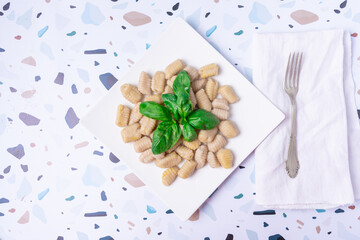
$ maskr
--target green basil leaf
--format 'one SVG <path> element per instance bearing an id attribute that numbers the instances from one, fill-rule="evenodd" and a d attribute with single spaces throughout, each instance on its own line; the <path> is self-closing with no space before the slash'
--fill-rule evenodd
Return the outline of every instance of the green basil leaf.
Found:
<path id="1" fill-rule="evenodd" d="M 177 107 L 177 97 L 173 94 L 162 94 L 163 103 L 164 103 L 167 108 L 171 111 L 176 121 L 177 120 L 178 122 L 179 118 L 179 115 Z"/>
<path id="2" fill-rule="evenodd" d="M 186 119 L 187 116 L 191 113 L 193 109 L 192 102 L 189 100 L 184 103 L 185 104 L 178 105 L 178 109 L 179 115 L 182 117 L 180 118 Z"/>
<path id="3" fill-rule="evenodd" d="M 184 70 L 182 70 L 177 76 L 175 80 L 174 79 L 173 88 L 174 92 L 177 98 L 177 101 L 178 105 L 182 105 L 182 104 L 186 103 L 190 96 L 189 91 L 190 93 L 190 79 L 186 71 Z"/>
<path id="4" fill-rule="evenodd" d="M 196 110 L 189 115 L 187 119 L 188 123 L 196 129 L 204 129 L 208 130 L 213 128 L 217 126 L 219 122 L 219 119 L 213 114 L 207 111 L 202 109 L 197 109 L 199 110 Z"/>
<path id="5" fill-rule="evenodd" d="M 139 108 L 140 113 L 150 118 L 163 121 L 171 121 L 172 119 L 171 114 L 169 110 L 163 106 L 155 102 L 149 101 L 147 102 L 142 102 L 140 105 L 140 110 Z"/>
<path id="6" fill-rule="evenodd" d="M 152 149 L 152 153 L 156 155 L 157 154 L 159 154 L 168 150 L 176 144 L 179 139 L 181 135 L 181 130 L 180 126 L 176 123 L 171 121 L 166 121 L 160 123 L 157 128 L 154 132 L 153 136 Z"/>
<path id="7" fill-rule="evenodd" d="M 189 123 L 185 123 L 183 126 L 182 133 L 183 131 L 183 136 L 185 141 L 191 142 L 195 140 L 197 136 L 197 134 L 195 130 Z"/>

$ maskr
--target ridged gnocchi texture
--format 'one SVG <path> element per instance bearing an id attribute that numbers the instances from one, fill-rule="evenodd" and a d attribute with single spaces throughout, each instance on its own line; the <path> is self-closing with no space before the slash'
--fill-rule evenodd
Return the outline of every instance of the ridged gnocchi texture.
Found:
<path id="1" fill-rule="evenodd" d="M 207 79 L 198 79 L 200 80 L 196 80 L 192 82 L 191 86 L 194 92 L 196 92 L 205 87 L 206 83 L 207 83 Z"/>
<path id="2" fill-rule="evenodd" d="M 223 120 L 225 120 L 229 118 L 229 112 L 230 111 L 221 109 L 215 108 L 211 111 L 218 119 Z"/>
<path id="3" fill-rule="evenodd" d="M 178 59 L 168 65 L 165 69 L 165 77 L 166 79 L 170 79 L 172 76 L 178 74 L 183 68 L 184 70 L 185 65 L 183 61 L 180 59 Z"/>
<path id="4" fill-rule="evenodd" d="M 221 148 L 217 153 L 217 158 L 223 168 L 228 169 L 232 167 L 233 165 L 233 156 L 232 152 L 228 149 Z"/>
<path id="5" fill-rule="evenodd" d="M 161 71 L 157 71 L 153 76 L 151 84 L 151 88 L 154 92 L 159 94 L 164 92 L 166 82 L 165 78 L 165 74 Z"/>
<path id="6" fill-rule="evenodd" d="M 143 71 L 140 74 L 139 80 L 138 83 L 138 90 L 143 94 L 150 94 L 152 93 L 151 88 L 151 83 L 152 79 L 151 78 L 148 74 Z"/>
<path id="7" fill-rule="evenodd" d="M 198 107 L 207 111 L 211 111 L 212 105 L 204 89 L 201 89 L 195 94 L 196 98 Z"/>
<path id="8" fill-rule="evenodd" d="M 208 143 L 208 147 L 209 151 L 213 152 L 217 152 L 220 149 L 224 147 L 227 143 L 227 141 L 225 137 L 219 134 L 217 134 L 212 142 Z"/>
<path id="9" fill-rule="evenodd" d="M 173 84 L 177 76 L 178 75 L 175 75 L 173 76 L 169 79 L 167 81 L 167 85 L 168 85 L 172 88 L 173 88 Z"/>
<path id="10" fill-rule="evenodd" d="M 199 69 L 199 73 L 201 78 L 206 78 L 217 75 L 218 73 L 218 69 L 219 71 L 218 65 L 214 63 L 210 64 L 204 66 Z"/>
<path id="11" fill-rule="evenodd" d="M 151 148 L 152 144 L 152 142 L 150 138 L 146 136 L 143 137 L 139 139 L 140 140 L 135 141 L 133 145 L 135 152 L 140 153 L 145 151 L 146 150 Z"/>
<path id="12" fill-rule="evenodd" d="M 140 128 L 140 124 L 138 123 L 134 123 L 134 124 L 127 126 L 126 127 L 122 129 L 121 134 L 123 141 L 126 143 L 130 142 L 135 141 L 141 138 Z"/>
<path id="13" fill-rule="evenodd" d="M 197 104 L 197 100 L 194 92 L 192 88 L 190 88 L 190 92 L 189 93 L 190 97 L 189 98 L 193 106 L 193 110 Z"/>
<path id="14" fill-rule="evenodd" d="M 208 150 L 207 146 L 203 145 L 201 145 L 195 152 L 195 156 L 194 158 L 197 164 L 196 169 L 200 169 L 201 168 L 206 164 L 207 160 Z"/>
<path id="15" fill-rule="evenodd" d="M 197 163 L 194 161 L 190 160 L 186 160 L 179 170 L 178 172 L 178 176 L 181 178 L 185 179 L 191 176 L 194 172 L 196 168 Z"/>
<path id="16" fill-rule="evenodd" d="M 159 104 L 162 104 L 163 102 L 162 98 L 162 94 L 153 94 L 155 95 L 150 95 L 145 98 L 144 101 L 151 101 L 155 102 Z"/>
<path id="17" fill-rule="evenodd" d="M 131 124 L 139 122 L 140 120 L 143 116 L 140 112 L 139 110 L 140 104 L 141 103 L 137 103 L 131 111 L 131 112 L 129 120 L 129 125 L 131 125 Z"/>
<path id="18" fill-rule="evenodd" d="M 222 97 L 226 99 L 229 103 L 234 103 L 240 100 L 239 99 L 239 98 L 234 91 L 231 86 L 227 85 L 226 85 L 219 87 L 219 92 Z"/>
<path id="19" fill-rule="evenodd" d="M 184 145 L 188 148 L 194 150 L 198 149 L 201 144 L 200 140 L 199 139 L 195 139 L 195 140 L 191 142 L 183 141 L 183 145 Z"/>
<path id="20" fill-rule="evenodd" d="M 194 67 L 190 66 L 186 66 L 183 70 L 185 70 L 188 74 L 191 81 L 193 81 L 199 79 L 199 74 L 198 70 Z"/>
<path id="21" fill-rule="evenodd" d="M 222 134 L 227 138 L 232 138 L 236 137 L 239 133 L 239 131 L 234 122 L 229 120 L 224 120 L 226 121 L 221 121 L 219 124 L 219 129 Z"/>
<path id="22" fill-rule="evenodd" d="M 205 143 L 209 143 L 213 141 L 218 131 L 218 129 L 216 126 L 215 128 L 208 130 L 200 130 L 199 135 L 198 133 L 198 138 L 201 142 Z"/>
<path id="23" fill-rule="evenodd" d="M 134 104 L 135 104 L 141 100 L 143 96 L 141 92 L 133 85 L 129 84 L 123 84 L 120 89 L 121 89 L 122 95 L 130 102 Z"/>
<path id="24" fill-rule="evenodd" d="M 157 158 L 155 162 L 156 166 L 157 166 L 161 168 L 170 168 L 178 165 L 182 160 L 182 158 L 175 152 L 173 152 L 167 155 L 164 158 L 158 159 Z"/>
<path id="25" fill-rule="evenodd" d="M 140 157 L 139 155 L 139 160 L 144 163 L 149 163 L 155 160 L 155 158 L 153 154 L 151 149 L 149 149 L 141 153 Z"/>
<path id="26" fill-rule="evenodd" d="M 221 109 L 225 110 L 229 110 L 230 108 L 229 109 L 229 104 L 226 99 L 221 98 L 217 98 L 213 100 L 212 105 L 213 108 Z"/>
<path id="27" fill-rule="evenodd" d="M 211 168 L 217 168 L 221 166 L 221 165 L 218 160 L 215 154 L 215 153 L 209 151 L 207 155 L 207 162 Z"/>
<path id="28" fill-rule="evenodd" d="M 219 85 L 219 83 L 215 80 L 213 78 L 209 78 L 206 85 L 205 89 L 206 93 L 208 96 L 208 97 L 211 101 L 215 99 L 218 93 Z"/>
<path id="29" fill-rule="evenodd" d="M 150 135 L 150 134 L 154 129 L 156 125 L 157 121 L 153 119 L 149 118 L 145 116 L 141 119 L 140 124 L 141 126 L 140 133 L 144 135 Z"/>
<path id="30" fill-rule="evenodd" d="M 164 171 L 162 175 L 162 182 L 165 186 L 169 186 L 170 185 L 174 182 L 177 177 L 177 174 L 179 170 L 179 168 L 178 166 L 174 166 L 174 167 L 169 168 Z"/>
<path id="31" fill-rule="evenodd" d="M 122 127 L 127 126 L 129 121 L 130 114 L 130 110 L 129 108 L 125 106 L 120 104 L 117 109 L 116 121 L 115 122 L 117 126 Z"/>
<path id="32" fill-rule="evenodd" d="M 192 160 L 194 156 L 194 154 L 193 150 L 190 149 L 184 146 L 180 146 L 175 149 L 175 151 L 176 153 L 183 158 L 188 160 Z"/>

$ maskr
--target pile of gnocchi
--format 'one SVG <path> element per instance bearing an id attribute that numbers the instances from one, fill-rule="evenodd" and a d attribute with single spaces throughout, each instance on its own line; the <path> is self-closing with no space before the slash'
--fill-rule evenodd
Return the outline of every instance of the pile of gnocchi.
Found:
<path id="1" fill-rule="evenodd" d="M 203 66 L 198 70 L 192 66 L 186 65 L 181 59 L 177 59 L 166 67 L 164 71 L 156 71 L 152 78 L 146 72 L 141 72 L 139 77 L 138 86 L 136 86 L 126 83 L 121 86 L 121 94 L 131 103 L 135 106 L 131 109 L 124 105 L 118 105 L 115 124 L 122 128 L 121 133 L 122 138 L 125 143 L 133 142 L 135 152 L 140 153 L 139 160 L 144 163 L 148 164 L 154 162 L 156 166 L 165 169 L 162 175 L 162 183 L 166 186 L 170 185 L 179 177 L 184 179 L 190 177 L 197 170 L 208 164 L 211 168 L 222 167 L 226 169 L 232 168 L 234 157 L 231 150 L 224 148 L 230 138 L 234 138 L 239 134 L 239 130 L 234 122 L 228 119 L 230 115 L 230 104 L 237 102 L 239 98 L 230 85 L 219 86 L 218 82 L 213 77 L 217 75 L 219 70 L 218 65 L 214 63 Z M 139 109 L 141 102 L 152 101 L 163 105 L 162 94 L 170 93 L 174 93 L 172 86 L 178 73 L 183 70 L 186 70 L 191 81 L 190 96 L 190 100 L 194 109 L 203 109 L 210 112 L 216 116 L 220 121 L 217 127 L 209 130 L 200 130 L 195 140 L 190 142 L 184 141 L 182 137 L 177 141 L 175 145 L 165 152 L 155 155 L 152 151 L 152 140 L 155 128 L 159 125 L 161 121 L 149 118 L 141 114 Z M 217 98 L 219 93 L 222 98 Z M 179 166 L 185 160 L 183 164 Z"/>

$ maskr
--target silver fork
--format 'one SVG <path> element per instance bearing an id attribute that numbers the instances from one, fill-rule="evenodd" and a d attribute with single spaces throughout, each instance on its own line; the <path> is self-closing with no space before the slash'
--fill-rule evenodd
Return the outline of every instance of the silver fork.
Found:
<path id="1" fill-rule="evenodd" d="M 300 53 L 290 53 L 287 66 L 285 77 L 283 85 L 284 90 L 290 98 L 291 106 L 291 131 L 289 144 L 287 157 L 286 162 L 286 170 L 289 177 L 294 178 L 297 176 L 300 165 L 299 164 L 297 153 L 297 144 L 296 135 L 297 129 L 296 122 L 297 112 L 296 103 L 295 99 L 298 92 L 299 86 L 299 78 L 303 54 L 302 52 Z"/>

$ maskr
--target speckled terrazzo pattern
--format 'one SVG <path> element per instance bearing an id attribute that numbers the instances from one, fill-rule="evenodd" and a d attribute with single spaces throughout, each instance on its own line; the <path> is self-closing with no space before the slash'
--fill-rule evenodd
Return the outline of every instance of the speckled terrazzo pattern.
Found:
<path id="1" fill-rule="evenodd" d="M 337 28 L 343 28 L 349 31 L 353 40 L 353 71 L 356 87 L 355 98 L 360 109 L 360 47 L 358 33 L 360 25 L 360 5 L 352 1 L 245 1 L 235 2 L 219 0 L 215 1 L 119 1 L 115 0 L 70 2 L 49 0 L 29 1 L 0 1 L 0 226 L 0 239 L 102 239 L 272 239 L 360 239 L 360 203 L 326 211 L 322 209 L 301 211 L 265 209 L 254 204 L 255 186 L 253 159 L 251 155 L 186 223 L 181 222 L 122 162 L 79 124 L 81 116 L 111 88 L 156 40 L 175 17 L 182 17 L 188 22 L 246 76 L 251 82 L 251 33 L 280 31 L 285 32 Z"/>

